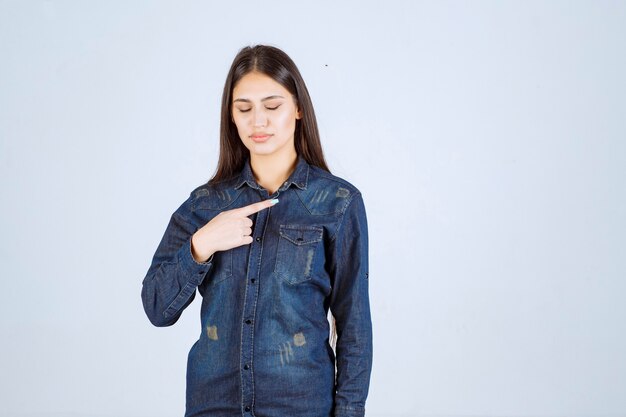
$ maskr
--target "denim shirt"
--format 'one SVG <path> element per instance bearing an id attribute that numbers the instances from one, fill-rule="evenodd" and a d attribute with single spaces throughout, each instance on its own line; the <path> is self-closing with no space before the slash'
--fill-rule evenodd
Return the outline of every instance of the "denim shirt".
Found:
<path id="1" fill-rule="evenodd" d="M 255 181 L 248 160 L 239 176 L 217 184 L 201 186 L 192 191 L 189 197 L 173 214 L 144 279 L 141 296 L 146 314 L 154 326 L 171 326 L 194 299 L 196 288 L 201 295 L 201 334 L 189 352 L 187 366 L 186 417 L 330 417 L 363 417 L 368 392 L 372 362 L 372 330 L 368 290 L 368 238 L 366 214 L 361 193 L 350 183 L 308 163 L 299 155 L 295 170 L 272 196 Z M 213 254 L 206 262 L 196 262 L 191 253 L 191 236 L 220 212 L 248 205 L 268 198 L 278 198 L 280 203 L 251 215 L 253 243 Z M 329 307 L 335 318 L 337 331 L 336 356 L 329 344 L 329 326 L 327 315 Z"/>

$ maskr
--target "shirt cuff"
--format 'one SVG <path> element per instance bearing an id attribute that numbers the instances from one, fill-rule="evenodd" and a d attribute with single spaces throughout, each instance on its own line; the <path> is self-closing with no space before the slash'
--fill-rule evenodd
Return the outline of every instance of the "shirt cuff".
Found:
<path id="1" fill-rule="evenodd" d="M 193 282 L 196 286 L 201 284 L 206 275 L 212 267 L 213 254 L 204 262 L 197 262 L 194 258 L 192 253 L 191 236 L 178 253 L 178 260 L 179 268 L 183 271 L 185 276 L 189 277 L 191 282 Z"/>
<path id="2" fill-rule="evenodd" d="M 348 407 L 336 406 L 334 410 L 334 417 L 365 417 L 365 409 L 360 407 Z"/>
<path id="3" fill-rule="evenodd" d="M 164 317 L 168 318 L 177 314 L 185 307 L 195 292 L 197 287 L 201 284 L 205 277 L 212 267 L 212 256 L 205 262 L 197 262 L 193 257 L 191 251 L 191 237 L 180 249 L 177 254 L 178 268 L 180 273 L 182 273 L 181 279 L 184 283 L 180 291 L 176 297 L 163 313 Z"/>

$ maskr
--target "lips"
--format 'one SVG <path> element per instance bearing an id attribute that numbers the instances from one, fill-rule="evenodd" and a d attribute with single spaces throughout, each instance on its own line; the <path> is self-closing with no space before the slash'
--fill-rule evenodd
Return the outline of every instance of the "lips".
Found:
<path id="1" fill-rule="evenodd" d="M 249 136 L 255 142 L 263 142 L 270 138 L 272 135 L 263 132 L 261 133 L 255 133 Z"/>

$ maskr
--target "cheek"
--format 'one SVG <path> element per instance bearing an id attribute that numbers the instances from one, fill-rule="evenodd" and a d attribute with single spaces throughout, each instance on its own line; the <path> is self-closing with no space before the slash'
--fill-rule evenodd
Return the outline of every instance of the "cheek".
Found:
<path id="1" fill-rule="evenodd" d="M 291 112 L 285 112 L 276 116 L 275 120 L 275 124 L 281 128 L 284 129 L 290 129 L 290 130 L 295 128 L 295 114 Z"/>
<path id="2" fill-rule="evenodd" d="M 246 125 L 247 125 L 245 118 L 239 117 L 234 117 L 233 120 L 235 125 L 237 129 L 240 133 L 246 129 Z"/>

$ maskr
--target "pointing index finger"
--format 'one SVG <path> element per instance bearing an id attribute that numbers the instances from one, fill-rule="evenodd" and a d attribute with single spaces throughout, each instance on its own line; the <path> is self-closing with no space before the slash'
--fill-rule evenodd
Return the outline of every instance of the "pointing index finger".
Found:
<path id="1" fill-rule="evenodd" d="M 245 206 L 240 209 L 242 213 L 246 216 L 253 214 L 262 210 L 270 207 L 278 203 L 278 199 L 269 199 L 255 203 Z"/>

